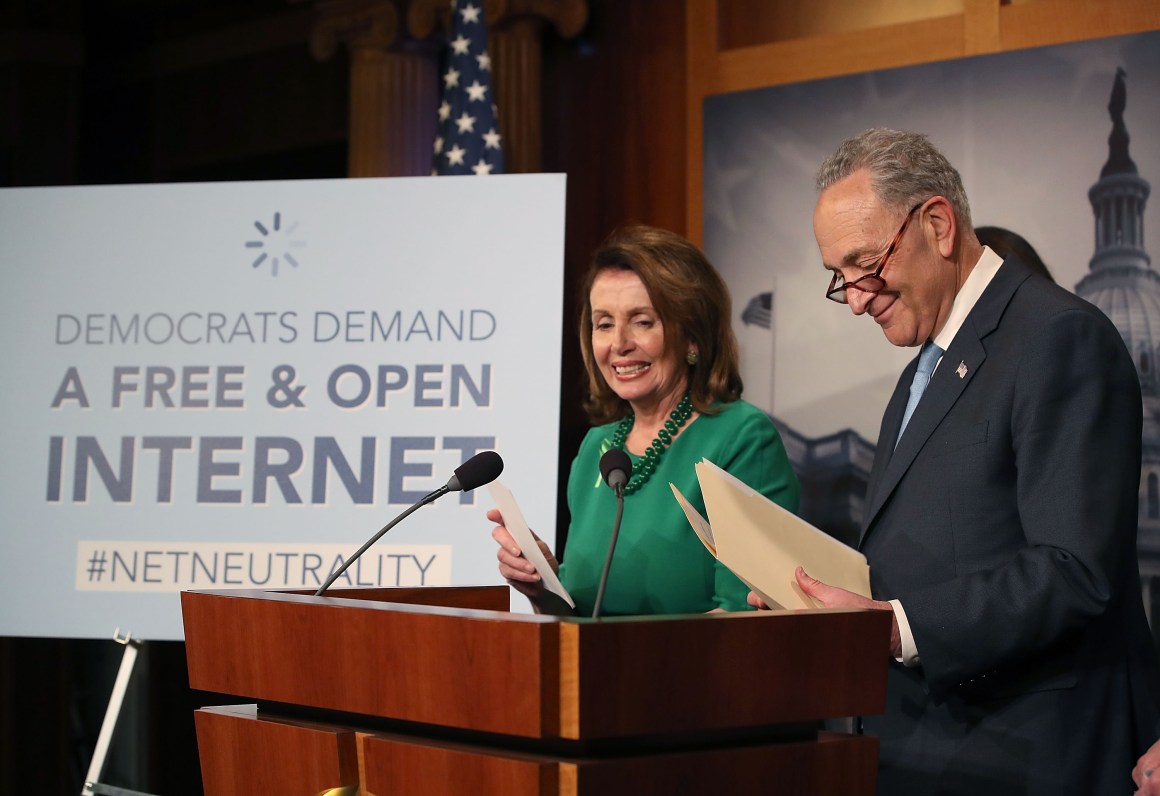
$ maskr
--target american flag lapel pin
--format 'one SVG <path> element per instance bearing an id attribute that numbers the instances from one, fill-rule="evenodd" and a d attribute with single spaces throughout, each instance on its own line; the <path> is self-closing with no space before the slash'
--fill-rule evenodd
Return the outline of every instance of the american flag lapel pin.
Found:
<path id="1" fill-rule="evenodd" d="M 968 371 L 965 361 L 960 361 L 960 362 L 955 372 L 959 377 L 961 379 L 965 378 Z"/>

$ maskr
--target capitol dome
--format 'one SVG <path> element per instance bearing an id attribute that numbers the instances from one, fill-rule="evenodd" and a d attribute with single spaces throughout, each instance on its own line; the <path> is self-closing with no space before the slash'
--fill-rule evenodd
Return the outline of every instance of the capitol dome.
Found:
<path id="1" fill-rule="evenodd" d="M 1090 263 L 1090 272 L 1076 285 L 1075 292 L 1101 309 L 1117 327 L 1135 361 L 1145 397 L 1160 396 L 1157 355 L 1160 350 L 1160 275 L 1152 269 L 1150 258 L 1144 247 L 1144 208 L 1150 193 L 1150 185 L 1140 174 L 1129 153 L 1129 137 L 1123 116 L 1126 104 L 1125 72 L 1118 68 L 1108 109 L 1113 125 L 1108 139 L 1109 155 L 1098 180 L 1088 192 L 1095 219 L 1095 248 Z"/>
<path id="2" fill-rule="evenodd" d="M 1076 293 L 1101 309 L 1112 321 L 1118 329 L 1134 359 L 1145 393 L 1157 393 L 1160 386 L 1160 364 L 1156 359 L 1160 346 L 1160 275 L 1147 266 L 1125 265 L 1093 271 L 1077 284 Z"/>
<path id="3" fill-rule="evenodd" d="M 1099 177 L 1088 193 L 1095 219 L 1095 244 L 1088 274 L 1074 287 L 1077 294 L 1101 309 L 1115 324 L 1134 360 L 1141 384 L 1143 402 L 1142 455 L 1138 518 L 1138 546 L 1142 588 L 1150 618 L 1160 607 L 1160 592 L 1154 587 L 1160 584 L 1160 360 L 1160 273 L 1154 270 L 1144 244 L 1144 211 L 1151 185 L 1140 174 L 1129 153 L 1129 137 L 1123 116 L 1126 105 L 1125 70 L 1117 69 L 1108 109 L 1113 126 L 1108 139 L 1108 157 Z"/>

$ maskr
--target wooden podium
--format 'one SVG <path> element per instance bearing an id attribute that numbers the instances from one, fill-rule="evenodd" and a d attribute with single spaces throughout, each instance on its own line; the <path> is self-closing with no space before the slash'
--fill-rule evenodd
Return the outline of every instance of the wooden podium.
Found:
<path id="1" fill-rule="evenodd" d="M 877 611 L 800 611 L 572 620 L 508 612 L 508 587 L 497 587 L 335 590 L 324 597 L 285 591 L 192 591 L 181 594 L 191 688 L 237 696 L 252 704 L 198 709 L 195 719 L 206 796 L 356 794 L 371 796 L 478 794 L 747 794 L 752 793 L 873 794 L 878 742 L 867 737 L 817 731 L 820 719 L 879 713 L 884 709 L 890 613 Z"/>

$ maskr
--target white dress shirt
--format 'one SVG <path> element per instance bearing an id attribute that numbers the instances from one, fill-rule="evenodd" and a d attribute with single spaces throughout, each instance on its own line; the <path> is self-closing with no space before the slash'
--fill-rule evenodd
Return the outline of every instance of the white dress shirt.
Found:
<path id="1" fill-rule="evenodd" d="M 948 350 L 967 317 L 1003 263 L 1003 259 L 989 247 L 984 246 L 983 253 L 955 297 L 946 324 L 933 336 L 933 342 L 944 351 Z M 918 666 L 921 662 L 918 650 L 904 610 L 898 599 L 889 601 L 894 612 L 900 633 L 902 653 L 898 660 L 908 667 Z M 941 357 L 935 367 L 935 373 L 942 362 Z"/>

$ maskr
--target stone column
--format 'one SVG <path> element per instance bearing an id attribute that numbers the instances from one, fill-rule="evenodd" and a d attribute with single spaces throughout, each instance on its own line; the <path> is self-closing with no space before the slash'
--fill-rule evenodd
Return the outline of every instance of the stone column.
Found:
<path id="1" fill-rule="evenodd" d="M 439 91 L 438 82 L 438 52 L 434 45 L 404 40 L 399 7 L 403 0 L 321 0 L 315 4 L 320 18 L 311 36 L 311 52 L 319 60 L 328 60 L 340 44 L 345 45 L 350 56 L 350 90 L 348 175 L 352 177 L 417 176 L 430 174 Z"/>

